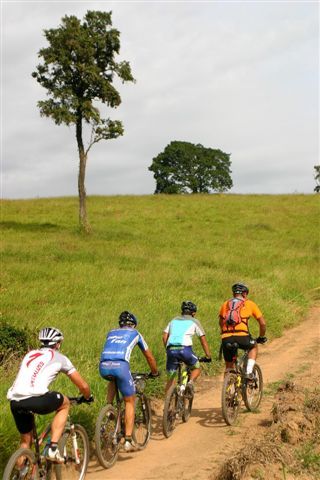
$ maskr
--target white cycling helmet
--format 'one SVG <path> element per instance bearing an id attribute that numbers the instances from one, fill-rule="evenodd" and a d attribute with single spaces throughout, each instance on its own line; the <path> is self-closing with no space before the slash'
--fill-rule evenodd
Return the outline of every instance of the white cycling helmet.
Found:
<path id="1" fill-rule="evenodd" d="M 47 327 L 42 329 L 39 333 L 39 340 L 43 346 L 52 346 L 60 342 L 64 339 L 63 335 L 61 331 L 53 327 Z"/>

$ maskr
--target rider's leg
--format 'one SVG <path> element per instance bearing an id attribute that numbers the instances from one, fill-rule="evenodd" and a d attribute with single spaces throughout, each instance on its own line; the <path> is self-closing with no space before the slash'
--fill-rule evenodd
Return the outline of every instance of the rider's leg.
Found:
<path id="1" fill-rule="evenodd" d="M 233 370 L 234 370 L 235 366 L 235 363 L 233 361 L 229 362 L 230 361 L 225 361 L 225 375 L 228 371 Z"/>
<path id="2" fill-rule="evenodd" d="M 30 432 L 22 434 L 21 432 L 20 437 L 20 448 L 30 448 L 32 444 L 33 436 L 33 431 L 31 430 Z"/>
<path id="3" fill-rule="evenodd" d="M 60 408 L 57 410 L 52 422 L 51 427 L 51 443 L 58 443 L 59 440 L 63 432 L 67 419 L 69 411 L 70 405 L 69 399 L 68 398 L 64 396 L 64 400 Z"/>
<path id="4" fill-rule="evenodd" d="M 196 368 L 192 370 L 191 369 L 190 376 L 190 380 L 188 381 L 192 382 L 196 380 L 200 375 L 201 374 L 201 370 L 200 368 Z"/>
<path id="5" fill-rule="evenodd" d="M 246 374 L 252 374 L 253 370 L 256 360 L 258 352 L 258 348 L 256 344 L 249 352 L 248 354 L 248 358 L 246 370 Z"/>
<path id="6" fill-rule="evenodd" d="M 115 394 L 115 381 L 113 380 L 108 382 L 107 393 L 107 402 L 108 404 L 112 404 Z"/>
<path id="7" fill-rule="evenodd" d="M 133 395 L 128 397 L 124 397 L 125 405 L 125 436 L 127 437 L 131 437 L 133 430 L 134 425 L 135 407 L 135 395 Z"/>
<path id="8" fill-rule="evenodd" d="M 168 372 L 167 371 L 168 377 L 165 389 L 165 393 L 167 393 L 171 386 L 175 383 L 176 373 L 177 372 Z"/>
<path id="9" fill-rule="evenodd" d="M 29 431 L 31 432 L 25 433 L 23 434 L 22 432 L 20 435 L 20 448 L 31 448 L 32 443 L 33 439 L 33 430 Z M 17 461 L 16 464 L 18 468 L 22 468 L 24 464 L 24 459 L 25 457 L 20 456 Z"/>

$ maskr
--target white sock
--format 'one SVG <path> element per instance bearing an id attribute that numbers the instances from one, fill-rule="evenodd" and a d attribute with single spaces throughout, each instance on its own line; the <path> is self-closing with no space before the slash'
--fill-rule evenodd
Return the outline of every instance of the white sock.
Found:
<path id="1" fill-rule="evenodd" d="M 249 374 L 253 372 L 253 368 L 255 364 L 255 360 L 253 359 L 248 359 L 247 364 L 246 373 Z"/>

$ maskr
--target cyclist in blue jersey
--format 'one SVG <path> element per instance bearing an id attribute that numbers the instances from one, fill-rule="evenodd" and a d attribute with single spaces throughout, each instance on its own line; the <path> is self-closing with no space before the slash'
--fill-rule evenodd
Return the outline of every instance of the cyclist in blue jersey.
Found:
<path id="1" fill-rule="evenodd" d="M 193 382 L 200 376 L 200 366 L 198 358 L 194 353 L 192 349 L 192 337 L 196 334 L 199 338 L 206 357 L 206 361 L 211 361 L 211 356 L 208 344 L 206 339 L 205 332 L 199 321 L 194 317 L 197 311 L 197 307 L 192 301 L 183 301 L 181 307 L 181 316 L 176 317 L 171 320 L 163 332 L 163 342 L 166 349 L 167 360 L 166 367 L 168 378 L 166 386 L 166 393 L 175 380 L 179 361 L 182 361 L 191 368 L 190 380 L 188 383 L 190 391 L 194 392 L 194 386 Z"/>
<path id="2" fill-rule="evenodd" d="M 128 311 L 123 311 L 119 317 L 119 328 L 109 331 L 101 354 L 99 368 L 100 375 L 106 380 L 109 375 L 113 376 L 115 380 L 109 382 L 107 396 L 107 402 L 112 403 L 115 393 L 115 381 L 117 382 L 117 386 L 123 397 L 125 402 L 125 441 L 122 449 L 128 452 L 138 450 L 132 439 L 132 434 L 134 422 L 135 388 L 132 376 L 130 370 L 130 357 L 133 349 L 136 345 L 140 348 L 148 363 L 151 370 L 151 374 L 155 376 L 159 375 L 155 359 L 143 337 L 136 329 L 138 321 L 136 317 Z"/>

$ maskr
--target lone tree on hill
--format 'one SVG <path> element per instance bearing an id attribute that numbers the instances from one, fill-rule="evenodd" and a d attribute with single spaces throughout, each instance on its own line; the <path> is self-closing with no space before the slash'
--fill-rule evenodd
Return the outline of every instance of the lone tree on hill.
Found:
<path id="1" fill-rule="evenodd" d="M 121 121 L 102 118 L 95 102 L 99 101 L 111 108 L 117 108 L 121 103 L 121 98 L 119 93 L 113 85 L 114 78 L 118 78 L 123 82 L 134 82 L 129 62 L 125 61 L 117 63 L 114 58 L 120 52 L 120 32 L 112 27 L 111 12 L 87 11 L 82 23 L 76 16 L 63 16 L 60 27 L 43 31 L 49 44 L 47 48 L 40 49 L 38 56 L 44 61 L 36 67 L 32 75 L 47 91 L 49 99 L 37 102 L 41 116 L 51 117 L 57 125 L 64 124 L 69 125 L 74 124 L 79 155 L 78 189 L 79 197 L 79 219 L 81 230 L 90 231 L 90 226 L 87 218 L 85 180 L 86 167 L 89 151 L 94 144 L 102 140 L 114 139 L 124 134 L 124 129 Z M 84 124 L 88 124 L 91 131 L 86 147 L 83 143 Z"/>
<path id="2" fill-rule="evenodd" d="M 232 187 L 233 183 L 230 174 L 230 154 L 227 154 L 218 149 L 206 148 L 199 144 L 195 145 L 189 142 L 173 141 L 157 156 L 153 160 L 149 170 L 154 172 L 154 177 L 156 181 L 156 188 L 155 193 L 209 193 L 214 191 L 219 192 L 226 191 Z"/>
<path id="3" fill-rule="evenodd" d="M 315 165 L 314 167 L 315 171 L 315 175 L 314 178 L 316 181 L 316 186 L 315 186 L 314 190 L 316 193 L 320 193 L 320 165 Z"/>

